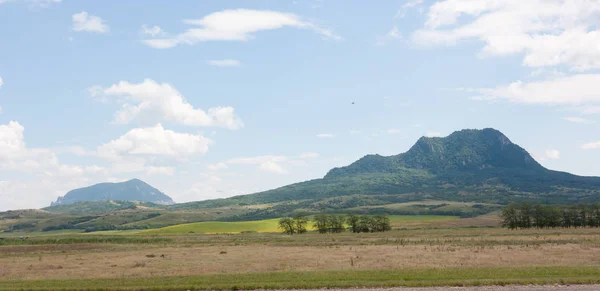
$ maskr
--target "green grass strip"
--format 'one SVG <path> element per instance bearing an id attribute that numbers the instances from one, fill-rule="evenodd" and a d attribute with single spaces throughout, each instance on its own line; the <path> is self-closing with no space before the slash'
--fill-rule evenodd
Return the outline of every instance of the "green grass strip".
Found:
<path id="1" fill-rule="evenodd" d="M 285 289 L 298 288 L 302 289 L 317 288 L 350 287 L 381 287 L 404 286 L 418 287 L 433 286 L 468 286 L 491 285 L 524 284 L 587 284 L 600 283 L 600 266 L 589 266 L 585 267 L 531 267 L 509 268 L 458 268 L 383 270 L 364 270 L 293 272 L 230 274 L 187 276 L 82 279 L 48 280 L 0 280 L 0 290 L 226 290 L 249 289 Z"/>

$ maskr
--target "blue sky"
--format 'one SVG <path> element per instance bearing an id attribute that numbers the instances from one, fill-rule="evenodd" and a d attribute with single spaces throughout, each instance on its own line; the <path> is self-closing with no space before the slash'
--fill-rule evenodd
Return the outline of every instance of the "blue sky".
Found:
<path id="1" fill-rule="evenodd" d="M 0 0 L 0 210 L 43 207 L 70 189 L 100 182 L 140 178 L 182 202 L 251 193 L 322 176 L 332 167 L 345 165 L 369 153 L 388 155 L 404 152 L 421 136 L 443 136 L 464 128 L 496 128 L 527 150 L 547 168 L 600 177 L 600 89 L 599 4 L 585 1 L 484 1 L 456 0 L 434 1 L 378 1 L 376 5 L 362 1 L 177 1 L 176 5 L 162 1 L 132 1 Z"/>

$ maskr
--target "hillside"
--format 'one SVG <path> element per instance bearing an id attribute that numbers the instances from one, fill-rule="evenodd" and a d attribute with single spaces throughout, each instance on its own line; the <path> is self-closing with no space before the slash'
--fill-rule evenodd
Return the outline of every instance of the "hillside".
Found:
<path id="1" fill-rule="evenodd" d="M 546 169 L 533 159 L 527 151 L 515 144 L 498 130 L 489 128 L 481 130 L 472 129 L 457 131 L 446 137 L 420 138 L 407 152 L 392 156 L 368 155 L 347 166 L 330 170 L 323 178 L 294 184 L 272 190 L 254 194 L 237 196 L 231 198 L 198 202 L 175 206 L 181 208 L 206 207 L 217 207 L 271 203 L 283 203 L 291 201 L 302 201 L 293 206 L 280 204 L 269 209 L 260 210 L 262 216 L 274 212 L 284 212 L 293 209 L 303 209 L 325 199 L 361 194 L 361 199 L 345 199 L 343 204 L 321 204 L 321 210 L 329 210 L 359 206 L 396 203 L 403 203 L 428 199 L 435 200 L 500 204 L 525 200 L 552 203 L 600 202 L 600 177 L 584 177 Z"/>
<path id="2" fill-rule="evenodd" d="M 102 183 L 69 191 L 66 195 L 60 197 L 50 205 L 55 206 L 71 204 L 78 202 L 101 201 L 119 200 L 122 201 L 134 201 L 149 202 L 157 204 L 173 204 L 174 202 L 171 198 L 157 189 L 138 179 L 134 179 L 119 183 Z"/>

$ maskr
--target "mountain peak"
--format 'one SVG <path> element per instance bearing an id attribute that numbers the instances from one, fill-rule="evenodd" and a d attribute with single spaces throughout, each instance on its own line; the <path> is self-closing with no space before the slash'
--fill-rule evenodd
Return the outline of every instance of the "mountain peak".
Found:
<path id="1" fill-rule="evenodd" d="M 435 174 L 456 171 L 482 170 L 488 168 L 519 168 L 531 170 L 545 170 L 542 166 L 535 161 L 524 149 L 513 143 L 501 131 L 491 128 L 483 129 L 466 129 L 454 132 L 446 137 L 421 137 L 407 152 L 395 156 L 385 157 L 377 155 L 368 155 L 346 167 L 332 169 L 325 177 L 331 177 L 352 174 L 383 172 L 391 173 L 396 172 L 401 168 L 423 169 Z"/>
<path id="2" fill-rule="evenodd" d="M 124 182 L 110 183 L 102 183 L 82 188 L 72 190 L 57 199 L 51 206 L 65 204 L 70 204 L 82 201 L 106 201 L 113 200 L 150 202 L 160 204 L 173 204 L 174 202 L 171 198 L 162 192 L 139 179 L 135 178 Z"/>

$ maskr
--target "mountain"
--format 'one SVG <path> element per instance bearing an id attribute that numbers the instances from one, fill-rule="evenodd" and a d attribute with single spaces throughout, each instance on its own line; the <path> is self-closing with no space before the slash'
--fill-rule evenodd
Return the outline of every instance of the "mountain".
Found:
<path id="1" fill-rule="evenodd" d="M 171 198 L 157 189 L 138 179 L 133 179 L 131 180 L 119 183 L 102 183 L 83 188 L 72 190 L 57 199 L 51 206 L 56 206 L 76 203 L 86 201 L 107 201 L 111 200 L 128 201 L 134 201 L 149 202 L 159 204 L 173 204 L 174 202 Z"/>
<path id="2" fill-rule="evenodd" d="M 263 192 L 235 197 L 176 205 L 177 208 L 213 207 L 275 203 L 276 205 L 255 215 L 278 212 L 282 213 L 295 209 L 325 211 L 363 206 L 394 204 L 427 200 L 486 203 L 497 205 L 520 201 L 531 201 L 556 203 L 600 202 L 600 177 L 584 177 L 546 169 L 541 165 L 525 150 L 513 142 L 498 130 L 487 128 L 482 130 L 468 129 L 457 131 L 446 137 L 421 137 L 407 152 L 392 156 L 368 155 L 347 166 L 332 169 L 322 178 L 294 184 Z M 291 206 L 289 201 L 299 201 Z"/>

